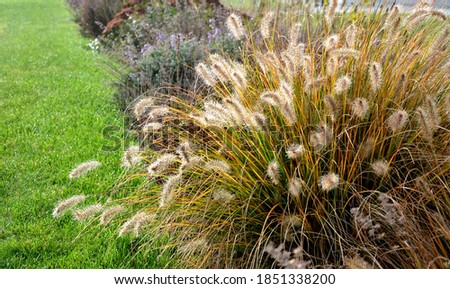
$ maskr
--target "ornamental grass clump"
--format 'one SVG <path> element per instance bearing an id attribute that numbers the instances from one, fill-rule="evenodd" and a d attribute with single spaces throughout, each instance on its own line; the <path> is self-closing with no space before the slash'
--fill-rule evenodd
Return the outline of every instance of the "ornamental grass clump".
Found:
<path id="1" fill-rule="evenodd" d="M 260 32 L 247 32 L 236 14 L 232 14 L 227 23 L 232 33 L 242 44 L 241 62 L 233 61 L 231 57 L 215 54 L 196 68 L 200 80 L 213 89 L 209 96 L 191 103 L 181 100 L 171 106 L 172 128 L 181 143 L 189 142 L 189 152 L 178 153 L 178 164 L 189 162 L 187 155 L 201 159 L 193 165 L 169 171 L 161 185 L 151 187 L 145 198 L 138 194 L 123 201 L 137 203 L 157 220 L 147 234 L 165 237 L 185 267 L 255 268 L 279 266 L 306 268 L 353 267 L 353 260 L 372 268 L 442 268 L 450 256 L 450 187 L 450 130 L 448 101 L 450 90 L 449 74 L 448 23 L 439 12 L 428 6 L 417 8 L 407 16 L 400 13 L 397 7 L 371 15 L 361 14 L 350 24 L 346 15 L 337 15 L 332 5 L 318 24 L 305 19 L 286 35 L 278 34 L 272 11 L 263 20 Z"/>
<path id="2" fill-rule="evenodd" d="M 277 33 L 277 21 L 260 32 L 248 32 L 234 13 L 229 24 L 242 45 L 241 63 L 223 55 L 215 55 L 198 67 L 199 78 L 212 88 L 210 95 L 191 102 L 180 100 L 173 103 L 166 118 L 179 145 L 173 147 L 172 166 L 159 172 L 157 183 L 152 176 L 155 163 L 159 163 L 161 156 L 146 160 L 149 168 L 146 176 L 150 181 L 122 200 L 122 206 L 131 205 L 140 212 L 152 216 L 152 226 L 144 227 L 153 240 L 143 245 L 142 250 L 170 249 L 180 267 L 221 268 L 342 268 L 346 267 L 383 268 L 443 268 L 450 257 L 450 129 L 448 100 L 450 92 L 448 36 L 443 45 L 433 45 L 440 31 L 448 29 L 448 22 L 426 5 L 426 13 L 409 12 L 416 17 L 402 15 L 396 7 L 371 14 L 358 14 L 349 21 L 349 16 L 336 14 L 336 7 L 330 6 L 320 21 L 305 17 L 287 36 Z M 131 230 L 135 217 L 129 223 L 117 224 L 121 234 Z M 233 79 L 233 73 L 239 73 L 245 80 L 245 87 Z"/>

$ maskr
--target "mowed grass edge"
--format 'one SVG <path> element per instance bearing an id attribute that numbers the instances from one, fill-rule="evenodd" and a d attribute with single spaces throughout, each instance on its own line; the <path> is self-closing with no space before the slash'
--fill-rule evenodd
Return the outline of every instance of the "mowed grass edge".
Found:
<path id="1" fill-rule="evenodd" d="M 52 218 L 52 212 L 57 202 L 75 194 L 84 194 L 88 199 L 80 206 L 86 206 L 100 201 L 104 203 L 122 172 L 120 165 L 122 147 L 119 142 L 113 142 L 103 136 L 104 127 L 122 127 L 122 118 L 114 103 L 111 76 L 98 63 L 103 59 L 86 48 L 88 40 L 81 37 L 64 0 L 0 0 L 0 137 L 1 141 L 0 156 L 0 268 L 141 268 L 158 266 L 154 258 L 134 251 L 132 237 L 118 238 L 113 228 L 91 226 L 86 230 L 87 222 L 75 222 L 70 212 L 57 219 Z M 94 159 L 103 163 L 100 168 L 78 179 L 70 180 L 69 173 L 77 164 Z M 110 147 L 119 144 L 115 149 Z M 120 136 L 120 130 L 115 135 Z"/>

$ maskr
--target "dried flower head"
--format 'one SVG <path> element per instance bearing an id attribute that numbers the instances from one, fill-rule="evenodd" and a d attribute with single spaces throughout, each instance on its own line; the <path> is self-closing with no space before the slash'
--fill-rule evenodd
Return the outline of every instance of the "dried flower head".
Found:
<path id="1" fill-rule="evenodd" d="M 335 92 L 338 94 L 340 94 L 346 91 L 351 88 L 352 82 L 349 76 L 342 76 L 336 80 L 335 88 Z"/>
<path id="2" fill-rule="evenodd" d="M 419 107 L 416 112 L 417 116 L 418 122 L 420 125 L 421 130 L 425 139 L 429 140 L 427 141 L 432 141 L 433 139 L 434 131 L 436 127 L 436 123 L 434 121 L 429 111 L 429 110 L 424 107 Z"/>
<path id="3" fill-rule="evenodd" d="M 65 212 L 72 207 L 85 200 L 86 197 L 83 195 L 76 195 L 64 200 L 57 204 L 52 214 L 54 218 L 55 217 L 56 218 L 60 216 Z"/>
<path id="4" fill-rule="evenodd" d="M 357 28 L 355 24 L 351 24 L 345 31 L 345 38 L 347 46 L 351 48 L 354 47 L 356 40 Z"/>
<path id="5" fill-rule="evenodd" d="M 153 98 L 146 98 L 141 100 L 135 104 L 134 109 L 134 114 L 137 120 L 141 119 L 144 112 L 154 105 L 154 102 Z"/>
<path id="6" fill-rule="evenodd" d="M 139 146 L 132 146 L 125 150 L 125 151 L 123 156 L 121 165 L 124 167 L 131 167 L 138 163 L 142 160 L 140 154 L 140 150 Z"/>
<path id="7" fill-rule="evenodd" d="M 142 131 L 145 133 L 152 133 L 161 130 L 163 128 L 163 124 L 159 122 L 148 122 L 143 126 Z"/>
<path id="8" fill-rule="evenodd" d="M 369 263 L 362 258 L 358 255 L 355 256 L 351 258 L 349 257 L 344 257 L 344 263 L 347 268 L 352 269 L 374 269 L 374 266 Z"/>
<path id="9" fill-rule="evenodd" d="M 214 76 L 218 78 L 220 81 L 224 83 L 230 80 L 230 75 L 231 69 L 229 65 L 223 62 L 216 62 L 211 65 L 211 70 Z"/>
<path id="10" fill-rule="evenodd" d="M 72 170 L 69 175 L 69 178 L 72 179 L 80 177 L 88 172 L 92 171 L 101 166 L 101 163 L 95 160 L 91 160 L 93 161 L 89 161 L 82 163 Z"/>
<path id="11" fill-rule="evenodd" d="M 285 250 L 283 243 L 276 247 L 274 246 L 273 242 L 269 242 L 265 248 L 264 251 L 268 253 L 279 265 L 286 269 L 307 269 L 312 261 L 304 261 L 301 254 L 297 253 L 302 250 L 298 248 L 294 250 L 294 258 L 292 258 L 292 253 Z"/>
<path id="12" fill-rule="evenodd" d="M 333 132 L 331 128 L 327 125 L 325 124 L 321 124 L 323 125 L 319 125 L 316 131 L 311 133 L 310 136 L 310 144 L 316 151 L 320 151 L 328 146 L 332 143 L 333 136 Z"/>
<path id="13" fill-rule="evenodd" d="M 390 115 L 386 122 L 387 125 L 390 130 L 395 133 L 400 131 L 406 124 L 408 120 L 408 113 L 404 110 L 399 110 L 394 112 L 394 113 Z"/>
<path id="14" fill-rule="evenodd" d="M 369 110 L 369 104 L 366 98 L 357 98 L 351 102 L 352 107 L 352 111 L 353 115 L 354 115 L 360 119 L 364 119 L 366 116 Z"/>
<path id="15" fill-rule="evenodd" d="M 205 238 L 201 238 L 189 242 L 182 246 L 178 248 L 178 251 L 184 254 L 191 254 L 198 253 L 205 249 L 209 246 L 207 241 Z"/>
<path id="16" fill-rule="evenodd" d="M 325 11 L 325 19 L 328 25 L 328 26 L 332 26 L 333 23 L 335 18 L 336 8 L 337 10 L 338 1 L 336 0 L 330 0 L 329 4 Z"/>
<path id="17" fill-rule="evenodd" d="M 334 50 L 337 48 L 339 41 L 339 35 L 335 34 L 330 36 L 324 40 L 323 45 L 326 51 L 329 51 Z"/>
<path id="18" fill-rule="evenodd" d="M 294 26 L 293 24 L 289 30 L 289 47 L 295 47 L 299 45 L 299 44 L 304 46 L 303 44 L 299 43 L 299 37 L 301 30 L 302 26 L 301 23 L 295 23 Z"/>
<path id="19" fill-rule="evenodd" d="M 100 219 L 100 224 L 107 225 L 115 216 L 123 211 L 124 211 L 124 207 L 120 205 L 112 207 L 111 207 L 102 212 Z"/>
<path id="20" fill-rule="evenodd" d="M 184 142 L 180 144 L 177 151 L 178 154 L 182 160 L 182 162 L 189 163 L 190 159 L 190 154 L 189 156 L 191 149 L 189 142 Z"/>
<path id="21" fill-rule="evenodd" d="M 245 91 L 247 87 L 247 82 L 245 72 L 245 70 L 241 69 L 233 69 L 231 72 L 231 78 L 232 82 L 237 86 L 235 87 L 241 91 Z"/>
<path id="22" fill-rule="evenodd" d="M 215 201 L 220 203 L 225 204 L 233 200 L 235 196 L 227 190 L 223 189 L 218 189 L 213 191 L 212 196 Z"/>
<path id="23" fill-rule="evenodd" d="M 177 187 L 180 183 L 182 179 L 182 175 L 181 174 L 177 174 L 168 178 L 163 187 L 161 194 L 160 203 L 160 207 L 162 207 L 172 200 L 173 196 L 173 192 Z"/>
<path id="24" fill-rule="evenodd" d="M 164 170 L 168 168 L 178 160 L 177 156 L 173 154 L 164 154 L 151 164 L 148 167 L 148 173 L 151 175 L 159 174 L 160 173 Z"/>
<path id="25" fill-rule="evenodd" d="M 280 184 L 280 168 L 278 163 L 275 159 L 274 161 L 270 162 L 267 169 L 267 174 L 269 178 L 273 184 L 278 185 Z"/>
<path id="26" fill-rule="evenodd" d="M 382 67 L 380 63 L 376 62 L 372 62 L 369 69 L 369 73 L 370 77 L 371 87 L 374 92 L 378 90 L 381 87 L 382 83 Z"/>
<path id="27" fill-rule="evenodd" d="M 135 236 L 140 236 L 142 231 L 143 226 L 154 220 L 156 215 L 154 214 L 142 214 L 136 218 L 133 229 L 133 232 Z"/>
<path id="28" fill-rule="evenodd" d="M 374 148 L 375 144 L 375 139 L 372 137 L 368 137 L 361 145 L 359 151 L 360 156 L 364 159 L 368 158 L 371 154 Z"/>
<path id="29" fill-rule="evenodd" d="M 100 204 L 96 204 L 89 206 L 81 210 L 76 210 L 73 212 L 75 220 L 80 221 L 88 219 L 90 217 L 103 209 L 103 206 Z"/>
<path id="30" fill-rule="evenodd" d="M 270 11 L 266 13 L 263 18 L 260 25 L 260 31 L 263 38 L 268 39 L 270 36 L 270 26 L 273 20 L 274 20 L 275 14 L 273 11 Z"/>
<path id="31" fill-rule="evenodd" d="M 340 182 L 339 176 L 337 174 L 333 173 L 327 173 L 329 174 L 323 175 L 320 179 L 320 187 L 322 190 L 327 192 L 332 190 L 338 187 Z"/>
<path id="32" fill-rule="evenodd" d="M 376 160 L 378 161 L 374 161 L 371 165 L 371 167 L 373 171 L 377 176 L 382 177 L 387 175 L 389 171 L 389 166 L 387 162 L 388 161 L 382 160 Z"/>
<path id="33" fill-rule="evenodd" d="M 252 114 L 252 121 L 257 129 L 264 129 L 267 125 L 267 119 L 265 115 L 257 112 Z"/>
<path id="34" fill-rule="evenodd" d="M 241 17 L 234 13 L 232 13 L 227 19 L 226 23 L 227 27 L 233 36 L 238 40 L 245 36 L 245 31 L 243 26 Z"/>
<path id="35" fill-rule="evenodd" d="M 128 232 L 129 232 L 135 228 L 136 224 L 142 220 L 145 220 L 149 218 L 148 216 L 153 216 L 143 212 L 138 212 L 131 218 L 123 224 L 120 231 L 119 232 L 119 237 L 123 235 Z"/>
<path id="36" fill-rule="evenodd" d="M 327 95 L 324 97 L 324 101 L 327 112 L 330 114 L 331 118 L 332 121 L 336 121 L 337 116 L 339 109 L 339 107 L 336 101 L 333 96 L 329 95 Z"/>
<path id="37" fill-rule="evenodd" d="M 287 157 L 290 159 L 296 159 L 300 157 L 305 151 L 305 149 L 303 145 L 297 144 L 293 143 L 295 144 L 291 144 L 286 150 Z"/>
<path id="38" fill-rule="evenodd" d="M 333 57 L 351 57 L 355 59 L 358 59 L 360 55 L 360 53 L 358 50 L 349 48 L 340 48 L 331 51 Z"/>
<path id="39" fill-rule="evenodd" d="M 231 166 L 226 162 L 222 160 L 209 160 L 205 165 L 205 167 L 207 170 L 214 171 L 218 173 L 224 173 L 228 174 L 231 173 Z"/>
<path id="40" fill-rule="evenodd" d="M 167 107 L 161 106 L 163 107 L 154 108 L 156 109 L 151 110 L 148 116 L 148 119 L 155 122 L 168 115 L 171 113 L 169 108 Z"/>
<path id="41" fill-rule="evenodd" d="M 298 198 L 300 195 L 302 191 L 302 183 L 300 179 L 296 177 L 294 177 L 290 179 L 288 185 L 288 191 L 290 195 L 294 198 Z"/>
<path id="42" fill-rule="evenodd" d="M 195 70 L 198 76 L 203 80 L 206 85 L 210 86 L 214 86 L 216 82 L 215 76 L 214 75 L 211 70 L 206 64 L 202 63 L 199 63 L 195 68 Z"/>

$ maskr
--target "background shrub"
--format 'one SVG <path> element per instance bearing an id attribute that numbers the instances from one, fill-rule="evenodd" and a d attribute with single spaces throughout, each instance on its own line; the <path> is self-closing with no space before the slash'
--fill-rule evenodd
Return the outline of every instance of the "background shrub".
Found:
<path id="1" fill-rule="evenodd" d="M 70 5 L 74 11 L 76 15 L 77 20 L 80 24 L 83 32 L 91 36 L 95 37 L 101 35 L 104 28 L 114 17 L 114 16 L 124 5 L 128 1 L 122 0 L 68 0 Z"/>

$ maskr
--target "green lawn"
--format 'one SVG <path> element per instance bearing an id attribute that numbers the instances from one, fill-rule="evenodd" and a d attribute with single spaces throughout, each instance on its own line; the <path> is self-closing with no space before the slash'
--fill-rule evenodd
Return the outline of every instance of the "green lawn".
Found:
<path id="1" fill-rule="evenodd" d="M 0 0 L 0 204 L 0 268 L 87 268 L 148 267 L 155 266 L 153 259 L 138 253 L 133 254 L 130 239 L 116 239 L 116 227 L 103 230 L 89 230 L 77 238 L 78 234 L 86 227 L 86 223 L 76 223 L 70 214 L 55 220 L 51 215 L 56 202 L 76 194 L 84 194 L 88 197 L 85 203 L 90 205 L 98 200 L 105 200 L 109 191 L 121 173 L 120 162 L 121 150 L 104 151 L 101 146 L 110 144 L 102 135 L 103 127 L 110 125 L 121 126 L 121 116 L 115 106 L 109 76 L 105 69 L 98 65 L 100 58 L 86 48 L 87 40 L 81 37 L 68 7 L 63 0 Z M 78 164 L 95 158 L 103 164 L 101 168 L 80 179 L 69 180 L 68 173 Z"/>

